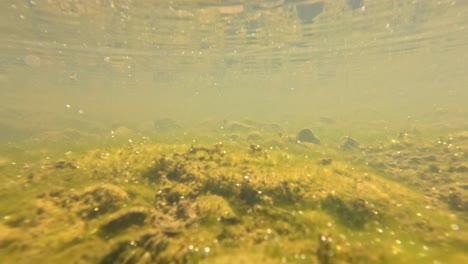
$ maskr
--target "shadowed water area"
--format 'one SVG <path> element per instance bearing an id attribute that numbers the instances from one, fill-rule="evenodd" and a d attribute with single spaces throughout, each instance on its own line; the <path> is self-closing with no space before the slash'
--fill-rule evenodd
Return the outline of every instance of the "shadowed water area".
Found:
<path id="1" fill-rule="evenodd" d="M 266 0 L 254 1 L 182 0 L 160 1 L 108 0 L 7 0 L 0 3 L 0 263 L 350 263 L 468 263 L 468 77 L 468 1 L 441 0 Z"/>

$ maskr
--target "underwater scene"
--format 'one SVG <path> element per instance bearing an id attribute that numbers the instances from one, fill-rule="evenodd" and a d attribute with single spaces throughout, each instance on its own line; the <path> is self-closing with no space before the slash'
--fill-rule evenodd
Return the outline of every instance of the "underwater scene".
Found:
<path id="1" fill-rule="evenodd" d="M 468 263 L 468 0 L 54 0 L 0 0 L 0 239 L 0 264 L 53 263 L 146 264 L 155 263 L 297 263 L 336 264 L 353 263 Z"/>

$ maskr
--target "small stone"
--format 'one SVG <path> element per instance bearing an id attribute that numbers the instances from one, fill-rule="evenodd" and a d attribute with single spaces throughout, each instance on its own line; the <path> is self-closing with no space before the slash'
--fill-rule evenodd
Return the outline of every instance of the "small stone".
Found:
<path id="1" fill-rule="evenodd" d="M 360 147 L 359 143 L 354 139 L 350 137 L 346 136 L 343 141 L 340 148 L 343 150 L 348 151 L 354 150 L 358 150 Z"/>
<path id="2" fill-rule="evenodd" d="M 325 159 L 321 159 L 318 161 L 319 165 L 324 166 L 330 165 L 331 164 L 333 160 L 330 158 L 323 158 Z"/>
<path id="3" fill-rule="evenodd" d="M 316 144 L 320 144 L 320 141 L 310 129 L 302 129 L 297 135 L 296 139 L 299 143 L 303 142 L 307 142 Z"/>

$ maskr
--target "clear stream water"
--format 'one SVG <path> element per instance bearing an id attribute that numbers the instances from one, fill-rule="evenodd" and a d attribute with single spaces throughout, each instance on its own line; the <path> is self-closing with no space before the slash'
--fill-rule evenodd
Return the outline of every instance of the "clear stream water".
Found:
<path id="1" fill-rule="evenodd" d="M 0 4 L 0 200 L 0 234 L 0 260 L 4 263 L 59 263 L 67 258 L 79 263 L 168 263 L 175 260 L 184 262 L 239 263 L 358 263 L 369 262 L 392 263 L 463 263 L 466 259 L 467 200 L 468 58 L 468 0 L 188 0 L 154 1 L 118 0 L 2 0 Z M 140 234 L 159 211 L 178 224 L 181 210 L 196 225 L 183 230 L 158 227 L 167 237 L 148 235 L 121 243 L 130 227 L 106 222 L 109 217 L 141 227 L 133 234 Z M 210 245 L 202 235 L 220 230 L 205 224 L 221 208 L 239 216 L 222 218 L 222 231 Z M 296 134 L 301 128 L 310 128 L 321 140 L 322 146 L 302 145 Z M 225 187 L 239 179 L 246 187 L 237 195 L 235 189 L 228 194 L 203 184 L 210 181 Z M 136 211 L 124 212 L 119 203 L 100 204 L 111 209 L 99 212 L 99 201 L 126 201 L 126 206 L 149 203 Z M 75 213 L 78 220 L 63 219 L 65 212 L 47 207 L 59 200 Z M 160 256 L 151 250 L 167 242 L 170 248 L 178 245 L 175 241 L 187 242 L 177 254 L 168 249 Z M 167 201 L 158 200 L 159 193 L 180 187 L 180 197 L 191 197 L 187 204 L 167 193 Z M 180 164 L 185 170 L 182 175 L 170 176 L 171 161 Z M 227 183 L 204 177 L 227 171 Z M 384 212 L 386 207 L 390 216 L 377 220 L 365 214 Z M 125 229 L 113 240 L 102 234 L 115 229 Z M 150 161 L 154 153 L 169 155 L 169 160 Z M 438 208 L 419 222 L 421 209 Z M 205 175 L 190 182 L 183 182 L 190 173 Z M 272 244 L 253 237 L 265 231 Z M 350 219 L 360 223 L 357 231 L 345 221 Z M 97 213 L 87 215 L 85 199 Z M 251 252 L 241 247 L 253 242 L 257 249 Z M 51 254 L 38 253 L 43 245 L 48 245 Z M 103 252 L 85 253 L 87 248 L 101 248 Z M 367 245 L 380 258 L 365 253 Z M 204 186 L 196 198 L 188 189 L 196 190 Z M 343 154 L 343 146 L 357 152 Z M 260 179 L 275 179 L 263 186 Z M 291 244 L 278 246 L 286 238 Z M 158 177 L 168 177 L 168 181 L 159 182 Z M 81 230 L 71 235 L 64 230 Z M 217 201 L 217 208 L 206 201 Z M 51 237 L 44 243 L 39 237 Z M 129 182 L 142 188 L 126 186 Z M 71 192 L 55 191 L 58 187 Z"/>

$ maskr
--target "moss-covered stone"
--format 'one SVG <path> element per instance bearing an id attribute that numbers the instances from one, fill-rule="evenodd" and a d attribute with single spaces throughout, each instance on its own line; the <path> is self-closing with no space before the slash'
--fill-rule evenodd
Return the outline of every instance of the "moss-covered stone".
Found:
<path id="1" fill-rule="evenodd" d="M 198 207 L 199 211 L 202 221 L 209 223 L 211 222 L 218 221 L 225 224 L 234 224 L 239 222 L 239 218 L 231 207 L 227 200 L 222 197 L 218 195 L 209 194 L 198 197 L 197 202 Z"/>
<path id="2" fill-rule="evenodd" d="M 137 208 L 132 208 L 119 212 L 114 215 L 110 216 L 108 220 L 101 224 L 100 231 L 103 236 L 109 236 L 117 234 L 130 227 L 134 225 L 142 225 L 147 217 L 147 213 L 145 208 L 139 207 L 135 207 Z"/>
<path id="3" fill-rule="evenodd" d="M 323 199 L 321 204 L 323 209 L 328 212 L 336 216 L 342 224 L 349 227 L 354 228 L 362 229 L 366 223 L 372 219 L 374 215 L 373 211 L 367 205 L 366 201 L 359 199 L 349 201 L 345 201 L 338 197 L 333 195 L 329 195 Z"/>
<path id="4" fill-rule="evenodd" d="M 107 213 L 116 211 L 124 205 L 128 201 L 128 196 L 126 192 L 119 187 L 109 184 L 102 185 L 94 186 L 87 187 L 84 191 L 80 196 L 78 201 L 77 210 L 80 217 L 89 219 L 94 218 Z"/>

